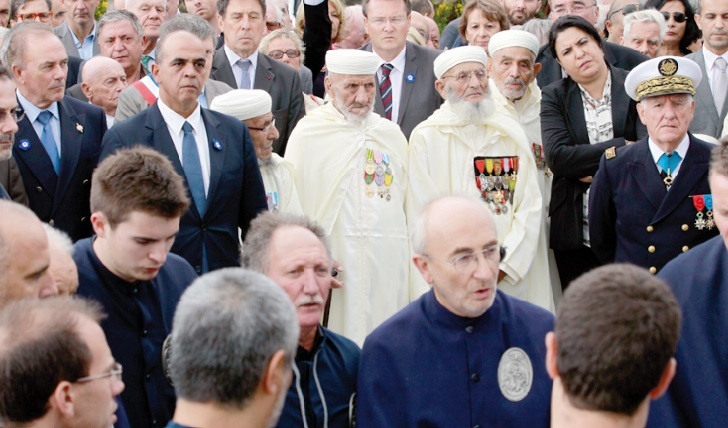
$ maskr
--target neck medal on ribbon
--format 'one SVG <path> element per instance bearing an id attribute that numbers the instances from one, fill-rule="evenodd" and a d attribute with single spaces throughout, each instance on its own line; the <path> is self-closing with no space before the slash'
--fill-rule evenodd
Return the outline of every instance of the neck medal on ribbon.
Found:
<path id="1" fill-rule="evenodd" d="M 366 149 L 366 161 L 364 169 L 365 195 L 371 198 L 377 194 L 381 199 L 391 200 L 390 187 L 393 181 L 393 173 L 390 165 L 391 161 L 389 154 L 375 149 Z"/>
<path id="2" fill-rule="evenodd" d="M 507 214 L 513 203 L 512 198 L 516 184 L 519 165 L 519 156 L 513 156 L 509 157 L 474 157 L 474 167 L 476 186 L 481 196 L 490 208 L 495 215 Z"/>
<path id="3" fill-rule="evenodd" d="M 713 203 L 712 194 L 704 194 L 703 198 L 705 202 L 705 206 L 707 210 L 706 214 L 707 218 L 706 222 L 706 226 L 708 230 L 712 230 L 715 224 L 713 217 Z"/>

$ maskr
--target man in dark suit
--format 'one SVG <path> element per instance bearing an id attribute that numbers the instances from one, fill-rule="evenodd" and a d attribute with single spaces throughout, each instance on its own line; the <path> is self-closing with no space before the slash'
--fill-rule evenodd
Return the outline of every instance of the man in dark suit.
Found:
<path id="1" fill-rule="evenodd" d="M 658 57 L 635 67 L 625 82 L 625 88 L 630 97 L 638 102 L 637 109 L 641 121 L 646 125 L 649 137 L 625 147 L 605 152 L 593 181 L 589 206 L 589 227 L 592 249 L 602 263 L 629 262 L 648 269 L 654 274 L 673 258 L 716 235 L 708 177 L 711 145 L 695 138 L 687 132 L 695 107 L 692 97 L 701 79 L 700 68 L 691 60 L 674 57 Z"/>
<path id="2" fill-rule="evenodd" d="M 60 41 L 49 26 L 31 22 L 16 25 L 6 37 L 7 51 L 3 62 L 10 67 L 17 85 L 18 104 L 25 116 L 20 122 L 14 145 L 14 154 L 30 200 L 30 207 L 41 220 L 66 232 L 74 241 L 91 235 L 89 200 L 91 174 L 97 163 L 102 139 L 107 127 L 103 109 L 64 96 L 66 73 L 67 56 Z"/>
<path id="3" fill-rule="evenodd" d="M 159 100 L 152 106 L 126 121 L 117 124 L 106 134 L 100 158 L 108 156 L 120 147 L 138 145 L 149 146 L 164 154 L 170 159 L 180 175 L 184 176 L 193 202 L 181 220 L 180 229 L 172 250 L 187 260 L 198 273 L 239 265 L 239 227 L 244 236 L 252 219 L 260 212 L 268 210 L 263 183 L 249 132 L 243 123 L 231 117 L 199 107 L 198 99 L 206 77 L 206 61 L 210 60 L 212 52 L 210 40 L 213 36 L 212 26 L 197 15 L 179 14 L 163 25 L 157 49 L 157 61 L 153 67 L 153 75 L 159 86 Z M 187 24 L 189 30 L 178 30 Z M 170 32 L 167 28 L 177 29 Z"/>
<path id="4" fill-rule="evenodd" d="M 440 51 L 421 47 L 406 41 L 407 34 L 410 24 L 411 5 L 409 0 L 367 0 L 362 3 L 365 19 L 365 26 L 372 42 L 363 48 L 380 56 L 381 64 L 376 76 L 379 87 L 376 96 L 375 112 L 399 125 L 402 132 L 408 140 L 413 129 L 439 108 L 443 101 L 438 92 L 433 90 L 436 78 L 433 69 L 433 63 Z"/>
<path id="5" fill-rule="evenodd" d="M 16 163 L 12 157 L 12 149 L 15 133 L 18 129 L 17 122 L 17 100 L 15 96 L 15 85 L 9 72 L 5 67 L 0 66 L 0 199 L 13 200 L 27 206 L 28 202 L 22 180 Z"/>
<path id="6" fill-rule="evenodd" d="M 722 136 L 724 121 L 728 113 L 728 72 L 728 44 L 726 40 L 726 33 L 728 29 L 728 22 L 725 18 L 728 13 L 728 2 L 717 0 L 700 0 L 700 13 L 696 15 L 696 19 L 702 29 L 704 37 L 704 43 L 702 49 L 685 57 L 697 63 L 700 67 L 703 77 L 696 90 L 696 112 L 689 129 L 692 133 L 708 135 L 717 138 Z"/>
<path id="7" fill-rule="evenodd" d="M 595 0 L 551 0 L 550 4 L 551 10 L 549 17 L 554 23 L 560 16 L 573 15 L 581 16 L 594 26 L 598 20 L 598 9 Z M 602 47 L 606 61 L 611 66 L 629 71 L 642 62 L 646 61 L 649 57 L 629 48 L 624 47 L 604 40 Z M 537 79 L 537 83 L 542 90 L 551 83 L 566 77 L 565 73 L 558 62 L 551 53 L 547 44 L 541 47 L 535 61 L 543 65 Z"/>
<path id="8" fill-rule="evenodd" d="M 97 30 L 97 24 L 94 18 L 94 12 L 99 4 L 99 0 L 61 0 L 67 12 L 66 19 L 64 23 L 54 29 L 54 33 L 59 37 L 69 57 L 72 56 L 79 57 L 84 60 L 88 60 L 99 53 L 99 48 Z"/>
<path id="9" fill-rule="evenodd" d="M 270 93 L 272 100 L 272 110 L 280 136 L 273 146 L 275 152 L 282 156 L 284 152 L 292 130 L 305 113 L 301 83 L 298 73 L 294 68 L 269 58 L 258 51 L 258 46 L 266 28 L 265 15 L 266 8 L 265 0 L 221 0 L 217 3 L 225 39 L 224 46 L 215 52 L 210 78 L 226 83 L 236 89 L 260 89 Z"/>

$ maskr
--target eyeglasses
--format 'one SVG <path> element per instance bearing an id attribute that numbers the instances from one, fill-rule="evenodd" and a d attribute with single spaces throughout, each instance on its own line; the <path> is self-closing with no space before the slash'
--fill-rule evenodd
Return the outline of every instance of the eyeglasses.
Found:
<path id="1" fill-rule="evenodd" d="M 612 16 L 621 11 L 623 15 L 623 16 L 642 10 L 642 6 L 638 4 L 628 4 L 630 5 L 626 5 L 620 9 L 616 10 L 607 16 L 607 20 L 610 20 Z"/>
<path id="2" fill-rule="evenodd" d="M 596 2 L 589 6 L 581 4 L 573 4 L 570 8 L 565 6 L 561 6 L 553 10 L 553 14 L 554 13 L 560 16 L 567 14 L 579 14 L 593 7 L 596 7 Z"/>
<path id="3" fill-rule="evenodd" d="M 296 58 L 300 56 L 301 55 L 301 51 L 297 49 L 290 49 L 285 51 L 279 50 L 274 50 L 269 52 L 268 55 L 272 58 L 278 60 L 282 58 L 284 54 L 288 56 L 290 58 Z"/>
<path id="4" fill-rule="evenodd" d="M 248 126 L 248 129 L 251 130 L 263 132 L 265 134 L 267 134 L 271 129 L 271 128 L 275 126 L 275 119 L 276 118 L 272 119 L 270 123 L 264 127 L 260 128 L 259 128 Z"/>
<path id="5" fill-rule="evenodd" d="M 673 19 L 678 23 L 682 23 L 686 21 L 687 17 L 685 13 L 679 12 L 673 12 L 672 15 Z M 661 12 L 661 13 L 665 19 L 665 21 L 669 21 L 670 17 L 670 12 L 664 11 L 666 12 Z"/>
<path id="6" fill-rule="evenodd" d="M 94 380 L 108 378 L 114 376 L 113 380 L 118 381 L 122 381 L 122 374 L 123 370 L 121 364 L 117 362 L 114 364 L 114 368 L 107 372 L 96 375 L 93 375 L 80 378 L 75 381 L 75 383 L 82 383 L 89 382 Z"/>
<path id="7" fill-rule="evenodd" d="M 500 262 L 505 256 L 506 252 L 506 248 L 498 245 L 494 245 L 483 250 L 461 255 L 455 258 L 451 261 L 440 260 L 443 262 L 451 265 L 459 274 L 469 274 L 476 270 L 479 263 L 479 259 L 478 255 L 482 255 L 486 262 L 496 264 Z"/>
<path id="8" fill-rule="evenodd" d="M 456 75 L 445 75 L 440 78 L 453 78 L 460 84 L 464 84 L 468 83 L 471 79 L 474 74 L 476 78 L 476 80 L 483 82 L 487 77 L 486 69 L 483 68 L 470 71 L 465 71 L 461 72 Z"/>
<path id="9" fill-rule="evenodd" d="M 389 18 L 383 17 L 375 17 L 367 20 L 372 24 L 379 27 L 384 27 L 389 22 L 393 26 L 398 26 L 404 24 L 407 20 L 407 16 L 398 16 Z"/>
<path id="10" fill-rule="evenodd" d="M 48 12 L 32 13 L 18 14 L 15 16 L 21 21 L 30 21 L 37 20 L 44 23 L 50 22 L 53 16 L 53 11 Z"/>

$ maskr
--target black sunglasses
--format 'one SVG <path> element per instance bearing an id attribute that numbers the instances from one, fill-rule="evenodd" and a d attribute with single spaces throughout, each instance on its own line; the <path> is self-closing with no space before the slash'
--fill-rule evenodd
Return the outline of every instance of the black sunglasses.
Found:
<path id="1" fill-rule="evenodd" d="M 630 5 L 626 5 L 620 9 L 616 10 L 610 14 L 608 15 L 607 20 L 610 20 L 612 16 L 621 11 L 624 16 L 636 12 L 634 11 L 638 11 L 642 10 L 642 6 L 638 4 L 628 4 Z"/>
<path id="2" fill-rule="evenodd" d="M 673 11 L 672 16 L 677 23 L 681 23 L 686 22 L 687 18 L 686 14 L 679 12 L 674 12 Z M 665 19 L 666 22 L 669 21 L 670 15 L 671 17 L 670 13 L 665 11 L 666 12 L 661 12 L 661 13 Z"/>

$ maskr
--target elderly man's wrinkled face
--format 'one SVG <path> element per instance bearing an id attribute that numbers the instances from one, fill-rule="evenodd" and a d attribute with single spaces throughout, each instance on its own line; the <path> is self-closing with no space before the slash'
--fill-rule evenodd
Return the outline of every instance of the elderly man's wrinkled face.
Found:
<path id="1" fill-rule="evenodd" d="M 326 249 L 320 240 L 311 231 L 299 226 L 289 226 L 280 228 L 273 233 L 269 245 L 267 257 L 268 261 L 267 276 L 281 286 L 288 295 L 296 308 L 301 329 L 315 327 L 320 321 L 331 283 L 330 262 Z"/>
<path id="2" fill-rule="evenodd" d="M 660 38 L 660 29 L 658 24 L 654 22 L 636 22 L 631 25 L 629 34 L 625 37 L 621 37 L 621 45 L 631 48 L 649 56 L 651 58 L 655 58 L 659 51 L 661 45 Z"/>
<path id="3" fill-rule="evenodd" d="M 112 116 L 115 114 L 118 103 L 119 94 L 127 87 L 127 81 L 126 74 L 120 63 L 114 61 L 98 68 L 94 76 L 90 76 L 88 80 L 84 77 L 83 89 L 91 103 L 102 108 L 108 115 Z"/>
<path id="4" fill-rule="evenodd" d="M 275 121 L 271 112 L 266 114 L 246 121 L 245 122 L 249 129 L 254 146 L 257 159 L 264 162 L 271 159 L 273 148 L 272 150 L 273 141 L 279 138 L 279 133 L 275 126 Z"/>
<path id="5" fill-rule="evenodd" d="M 98 35 L 100 53 L 117 61 L 125 70 L 136 71 L 140 65 L 143 52 L 143 36 L 139 36 L 131 21 L 125 20 L 113 22 L 105 24 Z"/>
<path id="6" fill-rule="evenodd" d="M 12 148 L 14 141 L 14 136 L 18 129 L 15 115 L 18 107 L 15 92 L 15 84 L 8 78 L 0 78 L 0 161 L 9 159 L 12 155 Z"/>
<path id="7" fill-rule="evenodd" d="M 373 110 L 376 87 L 375 79 L 375 75 L 348 75 L 329 73 L 325 80 L 325 84 L 327 93 L 334 101 L 334 105 L 345 117 L 349 122 L 363 123 L 367 117 Z"/>
<path id="8" fill-rule="evenodd" d="M 685 136 L 694 114 L 695 103 L 691 95 L 685 94 L 672 94 L 646 98 L 637 104 L 637 110 L 641 120 L 647 128 L 650 138 L 657 144 L 675 148 Z"/>
<path id="9" fill-rule="evenodd" d="M 511 47 L 496 51 L 488 65 L 490 74 L 498 89 L 505 97 L 512 101 L 518 100 L 522 98 L 531 82 L 535 79 L 536 75 L 541 68 L 540 64 L 535 63 L 535 55 L 528 49 L 520 47 Z"/>
<path id="10" fill-rule="evenodd" d="M 476 103 L 481 101 L 486 97 L 488 81 L 486 68 L 481 62 L 466 62 L 457 65 L 446 71 L 436 83 L 436 88 L 443 98 L 453 103 L 461 101 Z"/>
<path id="11" fill-rule="evenodd" d="M 162 23 L 167 19 L 166 4 L 166 0 L 132 0 L 128 2 L 128 11 L 136 15 L 143 29 L 143 33 L 147 40 L 157 40 Z"/>
<path id="12" fill-rule="evenodd" d="M 598 9 L 596 4 L 596 0 L 551 0 L 551 12 L 549 16 L 552 22 L 557 20 L 560 16 L 572 15 L 581 16 L 591 23 L 596 24 L 598 17 Z"/>
<path id="13" fill-rule="evenodd" d="M 427 254 L 416 254 L 414 261 L 423 277 L 433 288 L 438 302 L 452 313 L 464 317 L 476 317 L 481 315 L 492 306 L 496 293 L 496 283 L 499 271 L 500 254 L 495 226 L 487 207 L 478 201 L 474 201 L 461 198 L 447 198 L 437 202 L 431 207 L 427 226 Z"/>
<path id="14" fill-rule="evenodd" d="M 225 15 L 220 17 L 220 26 L 225 35 L 225 44 L 238 55 L 242 58 L 246 58 L 254 53 L 258 46 L 265 32 L 266 28 L 265 15 L 262 7 L 258 0 L 231 0 L 225 12 Z"/>
<path id="15" fill-rule="evenodd" d="M 78 287 L 78 273 L 76 265 L 72 257 L 68 252 L 57 246 L 54 245 L 49 248 L 50 258 L 50 266 L 49 271 L 56 284 L 58 291 L 60 295 L 68 296 L 74 294 Z"/>

